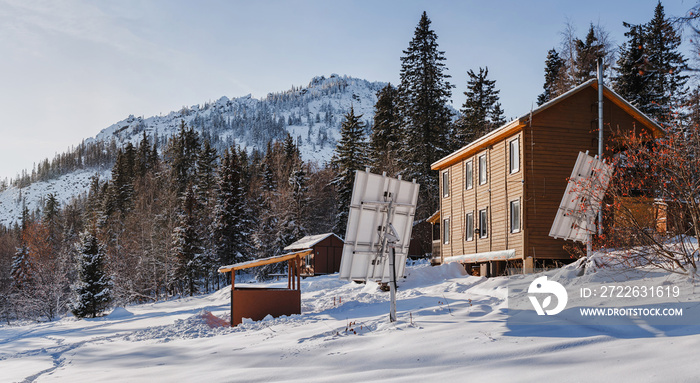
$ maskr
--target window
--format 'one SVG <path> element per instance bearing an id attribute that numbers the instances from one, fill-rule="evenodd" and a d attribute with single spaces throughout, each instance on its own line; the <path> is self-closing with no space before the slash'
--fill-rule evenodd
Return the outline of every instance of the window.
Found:
<path id="1" fill-rule="evenodd" d="M 442 183 L 443 193 L 443 197 L 449 197 L 449 171 L 445 171 L 442 175 Z"/>
<path id="2" fill-rule="evenodd" d="M 484 154 L 479 157 L 479 184 L 481 185 L 486 184 L 487 180 L 487 163 L 486 154 Z"/>
<path id="3" fill-rule="evenodd" d="M 305 255 L 305 262 L 304 262 L 306 267 L 310 267 L 312 264 L 313 257 L 312 253 Z"/>
<path id="4" fill-rule="evenodd" d="M 509 155 L 510 163 L 510 174 L 515 173 L 519 171 L 520 167 L 520 151 L 519 138 L 510 141 L 510 157 Z"/>
<path id="5" fill-rule="evenodd" d="M 511 233 L 516 233 L 520 232 L 521 228 L 520 221 L 520 200 L 514 200 L 510 202 L 510 223 Z"/>
<path id="6" fill-rule="evenodd" d="M 447 218 L 443 220 L 443 243 L 445 244 L 449 244 L 449 218 Z"/>
<path id="7" fill-rule="evenodd" d="M 479 211 L 479 237 L 482 238 L 487 238 L 488 234 L 487 210 L 488 209 L 484 209 Z"/>
<path id="8" fill-rule="evenodd" d="M 474 217 L 473 212 L 470 212 L 466 214 L 466 220 L 465 225 L 466 229 L 465 238 L 468 241 L 472 241 L 474 238 Z"/>
<path id="9" fill-rule="evenodd" d="M 473 187 L 473 160 L 468 160 L 470 161 L 466 162 L 465 168 L 466 188 L 467 189 L 472 189 Z"/>

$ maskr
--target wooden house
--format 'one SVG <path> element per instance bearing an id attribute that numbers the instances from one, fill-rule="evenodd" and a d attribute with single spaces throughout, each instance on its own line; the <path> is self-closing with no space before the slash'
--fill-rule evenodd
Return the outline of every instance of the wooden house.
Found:
<path id="1" fill-rule="evenodd" d="M 579 151 L 598 155 L 598 82 L 591 80 L 510 122 L 432 164 L 432 169 L 439 172 L 440 208 L 428 221 L 435 225 L 437 234 L 433 241 L 433 263 L 437 264 L 447 261 L 463 262 L 470 273 L 488 276 L 504 274 L 506 267 L 522 268 L 526 271 L 534 268 L 571 260 L 571 256 L 564 250 L 565 240 L 548 237 L 549 232 Z M 623 131 L 644 129 L 656 136 L 665 133 L 657 124 L 611 90 L 604 87 L 604 128 L 605 158 L 617 151 L 614 133 L 618 128 Z"/>
<path id="2" fill-rule="evenodd" d="M 328 274 L 339 272 L 344 242 L 340 237 L 333 233 L 327 233 L 325 234 L 306 236 L 299 240 L 284 248 L 285 251 L 299 251 L 307 249 L 314 250 L 303 258 L 302 273 L 303 276 L 308 276 Z"/>

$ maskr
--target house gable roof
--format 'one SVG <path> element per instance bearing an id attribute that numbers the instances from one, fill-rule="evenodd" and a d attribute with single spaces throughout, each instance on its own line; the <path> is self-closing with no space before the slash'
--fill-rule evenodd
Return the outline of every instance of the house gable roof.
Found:
<path id="1" fill-rule="evenodd" d="M 335 236 L 339 241 L 343 242 L 340 237 L 333 233 L 327 233 L 325 234 L 321 234 L 309 236 L 306 236 L 295 242 L 285 247 L 284 250 L 296 250 L 312 248 L 315 245 L 322 241 L 331 236 Z"/>
<path id="2" fill-rule="evenodd" d="M 596 78 L 583 83 L 567 92 L 524 115 L 507 123 L 495 130 L 430 165 L 432 170 L 441 170 L 446 168 L 501 140 L 518 132 L 529 123 L 532 117 L 556 105 L 587 88 L 591 87 L 598 90 L 598 83 Z M 665 135 L 665 131 L 655 122 L 608 87 L 604 86 L 603 91 L 604 97 L 633 117 L 654 133 L 657 137 Z"/>

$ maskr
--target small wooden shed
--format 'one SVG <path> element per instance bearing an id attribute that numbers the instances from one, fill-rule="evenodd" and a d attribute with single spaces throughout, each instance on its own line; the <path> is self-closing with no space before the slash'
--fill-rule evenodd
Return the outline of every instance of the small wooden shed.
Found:
<path id="1" fill-rule="evenodd" d="M 222 273 L 231 272 L 231 327 L 242 323 L 242 318 L 249 318 L 253 320 L 262 320 L 268 315 L 275 317 L 286 315 L 301 314 L 301 306 L 300 277 L 302 258 L 311 253 L 311 249 L 303 250 L 274 257 L 259 259 L 221 267 L 217 270 Z M 276 288 L 252 286 L 235 286 L 235 271 L 284 261 L 288 261 L 288 281 L 287 288 Z"/>
<path id="2" fill-rule="evenodd" d="M 318 235 L 306 236 L 299 240 L 284 248 L 285 251 L 299 251 L 307 249 L 314 250 L 303 258 L 302 276 L 310 276 L 328 274 L 339 272 L 344 242 L 340 237 L 333 233 L 327 233 Z"/>

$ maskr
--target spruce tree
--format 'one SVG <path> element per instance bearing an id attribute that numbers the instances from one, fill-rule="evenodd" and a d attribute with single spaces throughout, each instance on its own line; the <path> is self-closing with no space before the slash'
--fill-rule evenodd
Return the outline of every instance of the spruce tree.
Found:
<path id="1" fill-rule="evenodd" d="M 333 231 L 339 236 L 344 237 L 346 229 L 349 210 L 349 206 L 353 190 L 355 170 L 363 170 L 368 164 L 368 159 L 366 154 L 365 131 L 365 124 L 361 121 L 362 115 L 356 115 L 352 106 L 350 110 L 344 117 L 344 120 L 341 125 L 341 137 L 336 147 L 332 163 L 336 170 L 336 176 L 332 182 L 335 185 L 337 193 L 337 212 L 335 225 Z"/>
<path id="2" fill-rule="evenodd" d="M 201 265 L 207 281 L 213 281 L 219 279 L 218 267 L 216 253 L 216 243 L 214 233 L 211 229 L 214 221 L 214 215 L 216 203 L 216 197 L 217 179 L 216 175 L 217 161 L 216 149 L 212 148 L 208 139 L 205 139 L 198 154 L 197 161 L 197 181 L 196 190 L 198 206 L 199 207 L 197 216 L 198 222 L 197 229 L 202 248 L 201 261 Z"/>
<path id="3" fill-rule="evenodd" d="M 310 201 L 308 184 L 309 180 L 307 173 L 302 163 L 297 163 L 289 178 L 288 182 L 290 189 L 290 199 L 288 208 L 286 209 L 289 213 L 290 228 L 288 237 L 284 240 L 286 246 L 308 234 L 308 230 L 307 226 L 309 219 L 308 214 Z"/>
<path id="4" fill-rule="evenodd" d="M 399 108 L 402 118 L 402 129 L 405 139 L 401 154 L 402 171 L 405 179 L 415 179 L 421 185 L 416 219 L 422 219 L 433 213 L 438 208 L 437 189 L 438 181 L 437 174 L 430 169 L 432 163 L 449 154 L 450 150 L 449 136 L 451 125 L 452 111 L 447 105 L 451 97 L 453 86 L 447 81 L 450 77 L 446 72 L 444 52 L 438 49 L 437 35 L 430 27 L 431 22 L 424 11 L 413 37 L 401 60 L 400 84 L 398 89 L 399 97 Z"/>
<path id="5" fill-rule="evenodd" d="M 393 176 L 398 170 L 397 165 L 397 158 L 399 146 L 402 139 L 400 129 L 401 120 L 398 108 L 398 90 L 390 84 L 389 84 L 377 92 L 377 101 L 375 105 L 374 123 L 370 137 L 369 152 L 369 158 L 373 170 L 380 173 L 385 171 Z"/>
<path id="6" fill-rule="evenodd" d="M 143 178 L 147 172 L 150 168 L 150 164 L 151 146 L 147 135 L 145 131 L 144 131 L 140 142 L 138 146 L 137 152 L 136 165 L 136 171 L 138 178 Z"/>
<path id="7" fill-rule="evenodd" d="M 107 308 L 111 300 L 111 291 L 112 283 L 105 269 L 105 247 L 101 244 L 93 233 L 87 231 L 80 234 L 80 239 L 76 247 L 78 258 L 78 267 L 79 281 L 74 287 L 74 291 L 77 297 L 71 306 L 71 311 L 76 317 L 83 318 L 88 317 L 95 318 Z"/>
<path id="8" fill-rule="evenodd" d="M 455 140 L 454 149 L 458 148 L 468 144 L 495 129 L 505 122 L 499 101 L 499 95 L 500 91 L 495 88 L 495 80 L 491 80 L 487 79 L 488 73 L 488 68 L 479 68 L 478 74 L 471 70 L 468 71 L 469 79 L 467 85 L 467 89 L 464 93 L 467 97 L 460 111 L 462 115 L 455 125 Z"/>
<path id="9" fill-rule="evenodd" d="M 216 184 L 216 167 L 217 157 L 216 150 L 212 148 L 209 140 L 205 140 L 197 156 L 197 194 L 200 201 L 205 207 L 209 207 L 215 194 Z"/>
<path id="10" fill-rule="evenodd" d="M 686 69 L 687 60 L 680 51 L 681 37 L 676 30 L 670 19 L 665 16 L 663 5 L 659 1 L 655 9 L 653 19 L 646 25 L 644 37 L 647 63 L 645 70 L 648 74 L 650 101 L 647 108 L 642 110 L 654 118 L 663 125 L 668 126 L 673 118 L 673 114 L 684 100 L 687 92 L 685 85 L 689 78 L 681 72 Z"/>
<path id="11" fill-rule="evenodd" d="M 116 161 L 112 169 L 112 177 L 111 181 L 108 185 L 107 192 L 104 196 L 102 211 L 103 215 L 101 218 L 103 223 L 115 213 L 119 213 L 119 218 L 123 220 L 127 213 L 133 208 L 134 190 L 134 174 L 136 152 L 131 143 L 127 143 L 123 150 L 118 151 Z"/>
<path id="12" fill-rule="evenodd" d="M 620 56 L 617 62 L 617 74 L 613 79 L 613 87 L 616 92 L 635 106 L 643 111 L 649 108 L 649 73 L 644 71 L 647 59 L 645 49 L 645 34 L 643 25 L 633 25 L 626 22 L 622 24 L 629 30 L 624 35 L 629 39 L 620 48 Z"/>
<path id="13" fill-rule="evenodd" d="M 196 168 L 197 156 L 200 151 L 199 135 L 192 128 L 187 126 L 182 119 L 179 128 L 178 134 L 172 138 L 170 145 L 167 151 L 167 157 L 171 167 L 171 175 L 172 179 L 175 184 L 175 190 L 178 196 L 183 195 L 188 185 L 196 176 Z"/>
<path id="14" fill-rule="evenodd" d="M 33 288 L 35 281 L 33 276 L 34 274 L 33 267 L 30 259 L 29 250 L 26 244 L 22 243 L 17 249 L 12 259 L 10 274 L 11 278 L 11 287 L 16 291 L 22 291 Z"/>
<path id="15" fill-rule="evenodd" d="M 548 51 L 547 57 L 545 63 L 545 81 L 543 86 L 544 92 L 537 97 L 537 105 L 540 106 L 553 99 L 559 94 L 559 90 L 562 86 L 561 76 L 563 76 L 564 62 L 560 57 L 556 49 L 553 48 Z"/>
<path id="16" fill-rule="evenodd" d="M 601 43 L 596 35 L 595 27 L 592 23 L 584 40 L 576 39 L 575 47 L 577 60 L 576 61 L 574 69 L 576 85 L 580 84 L 590 79 L 597 77 L 597 60 L 601 57 L 605 57 L 605 52 L 603 44 Z"/>
<path id="17" fill-rule="evenodd" d="M 225 152 L 220 166 L 219 173 L 217 201 L 215 206 L 213 228 L 217 258 L 222 262 L 230 264 L 248 259 L 251 247 L 249 239 L 250 223 L 249 217 L 250 213 L 246 208 L 246 201 L 245 190 L 241 181 L 241 167 L 236 149 L 232 147 Z"/>
<path id="18" fill-rule="evenodd" d="M 191 185 L 186 190 L 185 194 L 182 198 L 182 205 L 178 214 L 178 223 L 173 232 L 173 249 L 177 263 L 175 271 L 175 278 L 180 284 L 183 293 L 192 296 L 198 293 L 198 280 L 202 267 L 202 250 L 198 227 L 199 221 L 197 212 L 198 204 L 194 189 Z"/>

